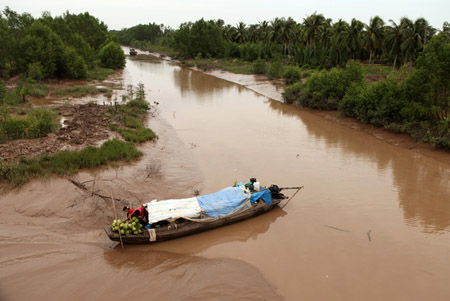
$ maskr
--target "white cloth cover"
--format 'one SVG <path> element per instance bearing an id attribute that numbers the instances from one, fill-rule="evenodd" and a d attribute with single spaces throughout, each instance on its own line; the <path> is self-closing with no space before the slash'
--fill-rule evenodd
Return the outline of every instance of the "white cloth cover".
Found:
<path id="1" fill-rule="evenodd" d="M 198 202 L 197 198 L 193 197 L 193 198 L 180 199 L 176 199 L 160 201 L 154 201 L 147 203 L 148 219 L 150 224 L 153 223 L 164 220 L 173 220 L 182 217 L 187 217 L 191 218 L 200 216 L 201 209 Z"/>

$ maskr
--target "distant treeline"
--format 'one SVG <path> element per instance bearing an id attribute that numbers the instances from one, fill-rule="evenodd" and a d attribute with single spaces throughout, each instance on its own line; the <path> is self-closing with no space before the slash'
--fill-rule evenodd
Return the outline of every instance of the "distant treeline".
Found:
<path id="1" fill-rule="evenodd" d="M 425 46 L 438 31 L 430 25 L 427 20 L 420 18 L 414 21 L 403 17 L 398 24 L 392 20 L 387 23 L 378 16 L 372 17 L 368 25 L 354 18 L 350 23 L 339 19 L 336 23 L 320 14 L 312 14 L 299 23 L 291 18 L 276 18 L 271 21 L 264 21 L 257 24 L 246 25 L 242 21 L 235 26 L 225 25 L 223 20 L 201 20 L 181 24 L 177 31 L 157 24 L 140 25 L 114 32 L 120 43 L 137 47 L 147 44 L 158 44 L 170 47 L 179 52 L 181 56 L 186 58 L 203 57 L 212 57 L 239 58 L 251 62 L 258 59 L 264 59 L 269 60 L 275 58 L 289 59 L 299 66 L 329 68 L 336 66 L 344 66 L 349 59 L 388 64 L 398 68 L 408 62 L 413 63 Z M 450 33 L 450 24 L 445 22 L 441 31 Z"/>
<path id="2" fill-rule="evenodd" d="M 0 14 L 0 78 L 6 79 L 19 74 L 24 74 L 29 78 L 37 80 L 45 78 L 66 78 L 77 79 L 86 77 L 88 69 L 100 66 L 114 69 L 125 67 L 125 56 L 118 43 L 105 24 L 87 13 L 77 15 L 66 12 L 63 16 L 53 17 L 48 13 L 44 13 L 37 20 L 27 13 L 19 14 L 7 7 Z"/>

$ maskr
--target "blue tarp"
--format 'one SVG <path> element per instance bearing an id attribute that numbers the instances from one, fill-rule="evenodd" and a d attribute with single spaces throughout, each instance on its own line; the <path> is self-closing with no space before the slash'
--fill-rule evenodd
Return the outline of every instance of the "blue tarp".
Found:
<path id="1" fill-rule="evenodd" d="M 247 200 L 248 196 L 241 188 L 237 187 L 228 187 L 218 192 L 211 194 L 197 197 L 199 205 L 203 212 L 204 212 L 211 217 L 217 217 L 226 215 L 231 213 L 237 209 Z M 270 190 L 267 189 L 257 192 L 251 194 L 250 201 L 252 205 L 255 202 L 259 199 L 263 199 L 268 205 L 272 205 L 272 199 Z"/>
<path id="2" fill-rule="evenodd" d="M 246 200 L 248 196 L 243 190 L 237 187 L 228 187 L 218 192 L 207 195 L 197 197 L 200 206 L 202 210 L 211 217 L 217 217 L 226 215 L 234 211 L 242 205 Z"/>
<path id="3" fill-rule="evenodd" d="M 269 189 L 265 189 L 251 194 L 251 205 L 259 199 L 262 199 L 269 205 L 273 204 L 272 203 L 272 198 L 271 193 Z"/>

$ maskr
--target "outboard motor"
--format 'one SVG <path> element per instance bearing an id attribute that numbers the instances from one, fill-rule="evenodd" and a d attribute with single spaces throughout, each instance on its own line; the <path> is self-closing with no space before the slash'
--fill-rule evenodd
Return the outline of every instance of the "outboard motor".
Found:
<path id="1" fill-rule="evenodd" d="M 272 198 L 279 199 L 285 199 L 286 197 L 281 193 L 281 189 L 276 185 L 272 184 L 269 188 L 269 189 L 271 192 Z"/>

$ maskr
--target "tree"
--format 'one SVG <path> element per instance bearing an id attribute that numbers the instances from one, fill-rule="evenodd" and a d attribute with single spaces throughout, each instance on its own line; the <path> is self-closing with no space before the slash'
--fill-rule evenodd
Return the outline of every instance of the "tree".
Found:
<path id="1" fill-rule="evenodd" d="M 361 37 L 362 33 L 362 29 L 364 28 L 364 24 L 360 21 L 354 18 L 353 18 L 347 30 L 344 34 L 344 38 L 343 41 L 348 50 L 351 54 L 353 59 L 354 57 L 355 59 L 355 54 L 359 53 L 361 50 L 362 41 Z"/>
<path id="2" fill-rule="evenodd" d="M 419 57 L 416 62 L 416 67 L 413 73 L 408 78 L 406 82 L 407 88 L 408 98 L 421 105 L 428 111 L 430 116 L 440 119 L 444 119 L 448 118 L 450 111 L 450 37 L 445 33 L 442 33 L 432 38 Z"/>
<path id="3" fill-rule="evenodd" d="M 107 26 L 96 18 L 92 16 L 87 12 L 83 14 L 74 15 L 67 12 L 63 16 L 64 19 L 71 31 L 79 33 L 95 51 L 99 51 L 102 46 L 109 41 L 110 37 Z"/>
<path id="4" fill-rule="evenodd" d="M 400 66 L 403 62 L 403 58 L 402 44 L 404 40 L 403 35 L 402 23 L 399 25 L 391 19 L 389 20 L 393 27 L 387 27 L 387 33 L 385 41 L 388 50 L 390 55 L 394 56 L 393 69 Z"/>
<path id="5" fill-rule="evenodd" d="M 384 21 L 378 16 L 374 16 L 376 17 L 370 19 L 369 25 L 364 25 L 365 29 L 363 40 L 364 47 L 370 52 L 369 63 L 370 66 L 372 62 L 372 58 L 377 51 L 381 50 L 384 37 Z"/>
<path id="6" fill-rule="evenodd" d="M 29 64 L 40 62 L 43 68 L 43 76 L 47 77 L 56 75 L 64 48 L 63 43 L 57 34 L 53 32 L 50 28 L 39 21 L 34 21 L 26 31 L 26 36 L 21 40 L 19 45 L 18 68 L 20 72 L 26 72 L 28 68 Z"/>
<path id="7" fill-rule="evenodd" d="M 181 24 L 179 29 L 175 33 L 174 37 L 175 43 L 175 48 L 181 52 L 184 56 L 192 58 L 197 56 L 200 53 L 203 57 L 212 56 L 218 56 L 223 55 L 224 44 L 224 40 L 221 29 L 218 26 L 214 21 L 205 21 L 203 18 L 193 23 L 185 23 Z"/>
<path id="8" fill-rule="evenodd" d="M 119 44 L 115 42 L 111 41 L 102 48 L 99 52 L 98 57 L 100 58 L 101 62 L 101 66 L 103 67 L 115 69 L 120 69 L 124 67 L 125 65 L 125 55 Z"/>
<path id="9" fill-rule="evenodd" d="M 320 41 L 322 34 L 323 28 L 325 24 L 326 18 L 321 14 L 318 15 L 315 13 L 310 16 L 304 19 L 303 25 L 304 31 L 304 39 L 306 42 L 306 46 L 314 46 Z"/>
<path id="10" fill-rule="evenodd" d="M 246 42 L 247 42 L 247 38 L 246 25 L 244 22 L 239 22 L 236 27 L 236 30 L 233 37 L 233 40 L 238 43 L 242 44 Z"/>

